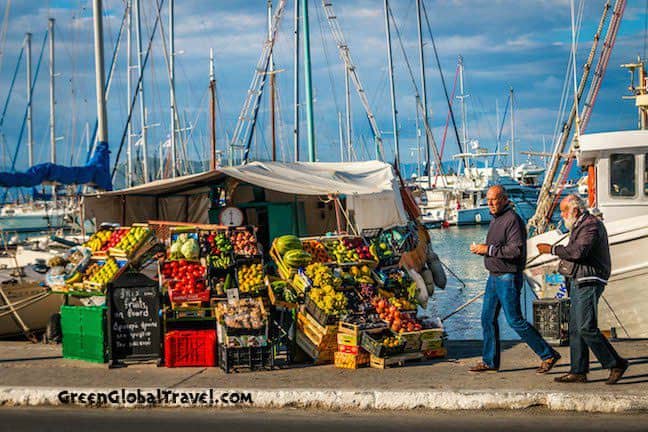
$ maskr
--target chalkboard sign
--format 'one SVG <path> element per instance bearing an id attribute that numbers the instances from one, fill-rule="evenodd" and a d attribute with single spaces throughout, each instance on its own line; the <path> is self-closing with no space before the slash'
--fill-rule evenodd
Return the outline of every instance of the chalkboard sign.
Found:
<path id="1" fill-rule="evenodd" d="M 161 330 L 159 314 L 160 306 L 160 299 L 158 283 L 151 279 L 139 273 L 131 273 L 125 272 L 107 287 L 109 351 L 109 367 L 113 367 L 120 363 L 138 362 L 156 360 L 161 361 Z"/>

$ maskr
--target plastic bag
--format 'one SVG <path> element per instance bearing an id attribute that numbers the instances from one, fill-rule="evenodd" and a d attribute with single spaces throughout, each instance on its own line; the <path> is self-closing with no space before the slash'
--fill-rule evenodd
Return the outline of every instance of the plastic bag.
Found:
<path id="1" fill-rule="evenodd" d="M 427 307 L 427 304 L 429 297 L 425 282 L 422 277 L 419 273 L 412 269 L 407 269 L 409 276 L 416 282 L 417 290 L 417 300 L 423 307 Z"/>

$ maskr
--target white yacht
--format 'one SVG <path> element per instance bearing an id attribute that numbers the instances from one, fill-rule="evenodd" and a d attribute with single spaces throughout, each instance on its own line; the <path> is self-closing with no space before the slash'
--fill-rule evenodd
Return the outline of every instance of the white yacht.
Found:
<path id="1" fill-rule="evenodd" d="M 41 202 L 36 202 L 25 204 L 8 204 L 0 208 L 0 230 L 7 232 L 35 232 L 63 228 L 69 225 L 72 214 L 70 210 L 67 206 Z"/>

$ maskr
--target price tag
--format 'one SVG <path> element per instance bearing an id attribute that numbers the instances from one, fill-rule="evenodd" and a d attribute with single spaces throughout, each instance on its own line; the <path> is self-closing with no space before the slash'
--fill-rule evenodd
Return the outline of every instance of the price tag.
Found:
<path id="1" fill-rule="evenodd" d="M 229 305 L 234 305 L 238 303 L 239 299 L 239 292 L 238 288 L 231 288 L 226 290 L 227 300 Z"/>

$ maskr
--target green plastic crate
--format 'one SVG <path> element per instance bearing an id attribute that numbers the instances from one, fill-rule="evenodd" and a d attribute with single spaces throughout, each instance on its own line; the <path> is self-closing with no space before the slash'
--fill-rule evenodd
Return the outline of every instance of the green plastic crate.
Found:
<path id="1" fill-rule="evenodd" d="M 106 339 L 105 334 L 106 308 L 102 306 L 61 306 L 61 322 L 63 337 L 63 357 L 94 362 L 103 363 L 107 361 Z"/>

